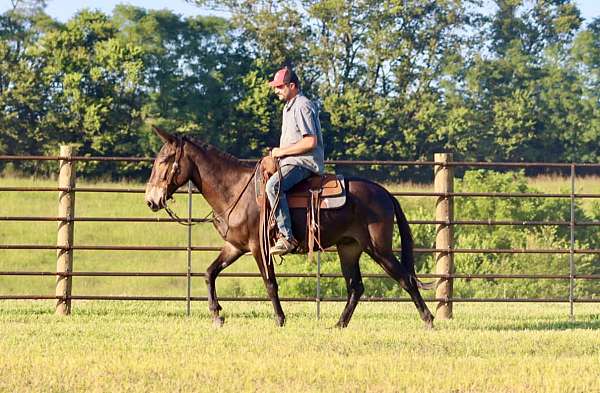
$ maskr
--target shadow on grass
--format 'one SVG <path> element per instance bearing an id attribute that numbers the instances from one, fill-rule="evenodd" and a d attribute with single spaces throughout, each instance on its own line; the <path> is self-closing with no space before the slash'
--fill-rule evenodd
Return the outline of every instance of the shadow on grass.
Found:
<path id="1" fill-rule="evenodd" d="M 488 314 L 478 317 L 473 314 L 455 315 L 455 319 L 448 321 L 435 320 L 436 330 L 505 331 L 562 331 L 578 329 L 595 330 L 600 329 L 600 314 L 591 310 L 575 315 L 575 320 L 569 320 L 568 315 L 546 314 L 537 313 L 530 316 L 521 312 L 519 316 L 505 310 L 500 315 L 494 315 L 493 311 L 488 310 Z M 125 320 L 129 319 L 153 321 L 160 320 L 186 320 L 186 303 L 176 302 L 95 302 L 80 301 L 73 303 L 71 319 L 81 318 L 82 321 L 95 318 L 110 320 Z M 384 311 L 377 307 L 362 306 L 357 311 L 353 319 L 355 323 L 376 323 L 383 327 L 392 325 L 401 328 L 421 324 L 418 315 L 411 305 L 404 307 L 393 307 Z M 51 319 L 54 315 L 54 302 L 39 302 L 1 301 L 0 312 L 4 321 L 26 321 L 31 318 Z M 270 321 L 275 317 L 270 303 L 248 304 L 243 306 L 234 305 L 230 302 L 222 302 L 223 310 L 221 314 L 227 320 L 249 321 L 258 320 Z M 310 319 L 316 319 L 316 310 L 311 306 L 293 306 L 284 304 L 284 309 L 288 323 Z M 192 302 L 190 321 L 205 321 L 210 324 L 211 315 L 205 302 Z M 343 309 L 343 304 L 335 304 L 322 307 L 320 319 L 336 321 Z"/>
<path id="2" fill-rule="evenodd" d="M 507 322 L 509 323 L 500 322 L 497 324 L 493 324 L 480 327 L 472 330 L 518 331 L 557 331 L 579 329 L 600 329 L 600 320 L 596 319 L 590 319 L 588 320 L 577 320 L 571 321 L 567 320 L 563 321 L 531 321 Z"/>
<path id="3" fill-rule="evenodd" d="M 468 330 L 491 331 L 558 331 L 580 329 L 586 329 L 593 330 L 600 329 L 600 314 L 585 313 L 585 314 L 576 315 L 574 320 L 570 320 L 568 316 L 561 317 L 555 315 L 551 317 L 545 316 L 533 316 L 529 319 L 525 316 L 521 316 L 517 319 L 497 317 L 483 321 L 470 318 L 460 319 L 460 317 L 450 321 L 444 321 L 438 324 L 439 327 L 452 329 L 456 328 Z"/>

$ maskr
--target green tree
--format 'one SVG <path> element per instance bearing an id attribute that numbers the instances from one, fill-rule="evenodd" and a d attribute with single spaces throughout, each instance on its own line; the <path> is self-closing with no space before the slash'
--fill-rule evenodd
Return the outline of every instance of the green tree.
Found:
<path id="1" fill-rule="evenodd" d="M 55 23 L 43 12 L 44 2 L 40 1 L 13 1 L 13 8 L 0 16 L 0 131 L 0 154 L 40 154 L 44 152 L 43 148 L 49 139 L 45 132 L 39 125 L 40 120 L 48 112 L 44 105 L 47 94 L 39 78 L 32 66 L 38 60 L 27 52 L 28 48 L 34 44 L 45 32 L 55 27 Z M 34 164 L 25 162 L 16 162 L 17 166 L 24 170 L 33 170 Z"/>
<path id="2" fill-rule="evenodd" d="M 116 38 L 118 30 L 108 17 L 100 12 L 82 11 L 60 28 L 50 30 L 39 39 L 35 46 L 30 47 L 28 53 L 36 60 L 34 71 L 41 76 L 42 85 L 48 95 L 44 104 L 49 109 L 40 122 L 40 126 L 51 139 L 44 147 L 48 154 L 56 154 L 58 143 L 69 143 L 77 145 L 79 154 L 86 155 L 137 155 L 141 153 L 137 140 L 141 117 L 141 83 L 143 68 L 140 48 L 128 43 L 124 44 Z M 108 164 L 86 163 L 83 170 L 101 176 L 108 168 Z M 135 164 L 123 164 L 123 169 L 134 169 Z"/>
<path id="3" fill-rule="evenodd" d="M 256 71 L 255 63 L 249 56 L 243 37 L 236 37 L 230 22 L 222 18 L 202 16 L 183 18 L 169 11 L 151 11 L 129 6 L 117 6 L 114 17 L 121 30 L 120 37 L 124 42 L 133 42 L 143 48 L 145 69 L 145 88 L 148 93 L 148 98 L 144 105 L 144 114 L 167 128 L 185 133 L 191 133 L 232 153 L 244 157 L 256 157 L 265 145 L 263 136 L 273 125 L 265 113 L 269 108 L 267 83 Z"/>
<path id="4" fill-rule="evenodd" d="M 455 56 L 459 56 L 467 40 L 461 30 L 476 23 L 468 7 L 476 1 L 460 0 L 441 2 L 424 1 L 408 2 L 398 0 L 353 2 L 340 0 L 316 1 L 312 0 L 275 2 L 270 0 L 224 1 L 202 1 L 195 1 L 201 5 L 225 7 L 230 13 L 233 25 L 239 29 L 253 55 L 261 58 L 261 65 L 258 69 L 266 80 L 283 63 L 292 64 L 301 76 L 304 93 L 320 102 L 322 111 L 328 115 L 323 121 L 326 151 L 329 158 L 390 159 L 425 158 L 434 150 L 441 149 L 445 141 L 435 131 L 443 120 L 443 93 L 440 87 L 445 69 L 452 65 Z M 275 128 L 270 131 L 277 134 L 279 129 Z"/>
<path id="5" fill-rule="evenodd" d="M 468 159 L 479 159 L 521 161 L 569 160 L 575 158 L 572 136 L 587 115 L 578 98 L 581 93 L 581 78 L 576 68 L 568 66 L 569 51 L 582 20 L 574 3 L 568 0 L 538 1 L 530 4 L 520 0 L 497 0 L 497 13 L 485 19 L 485 32 L 480 43 L 480 54 L 476 54 L 465 73 L 457 75 L 456 84 L 447 86 L 451 99 L 448 103 L 449 120 L 444 127 L 448 127 L 449 147 Z"/>
<path id="6" fill-rule="evenodd" d="M 600 146 L 600 18 L 596 18 L 582 31 L 576 36 L 571 52 L 569 67 L 577 78 L 581 88 L 576 97 L 578 105 L 569 112 L 569 117 L 576 117 L 576 128 L 572 129 L 578 144 L 575 152 L 577 161 L 597 162 L 598 158 L 598 150 Z"/>

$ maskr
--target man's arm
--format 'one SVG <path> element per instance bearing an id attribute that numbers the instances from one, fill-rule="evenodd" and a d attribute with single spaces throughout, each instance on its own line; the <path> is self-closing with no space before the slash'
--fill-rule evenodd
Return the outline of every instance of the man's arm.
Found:
<path id="1" fill-rule="evenodd" d="M 272 150 L 271 155 L 275 158 L 281 157 L 288 156 L 298 155 L 310 152 L 317 146 L 317 135 L 305 135 L 301 140 L 294 144 L 285 148 L 279 148 L 277 147 Z"/>

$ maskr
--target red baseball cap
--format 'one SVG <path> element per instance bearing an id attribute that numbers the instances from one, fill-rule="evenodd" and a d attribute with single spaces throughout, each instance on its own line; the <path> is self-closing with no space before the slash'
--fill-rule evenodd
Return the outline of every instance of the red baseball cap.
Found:
<path id="1" fill-rule="evenodd" d="M 273 79 L 269 84 L 272 87 L 278 87 L 284 85 L 293 81 L 293 77 L 294 73 L 289 68 L 285 67 L 276 72 L 276 73 Z"/>

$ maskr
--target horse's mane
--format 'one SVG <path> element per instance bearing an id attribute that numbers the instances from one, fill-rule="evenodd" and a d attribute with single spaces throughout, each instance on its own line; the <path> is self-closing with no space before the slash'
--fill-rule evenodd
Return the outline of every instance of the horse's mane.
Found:
<path id="1" fill-rule="evenodd" d="M 208 143 L 193 137 L 186 135 L 181 135 L 181 137 L 188 141 L 200 149 L 209 153 L 215 155 L 219 158 L 232 163 L 246 167 L 251 167 L 252 164 L 243 161 L 229 153 L 223 151 Z"/>

